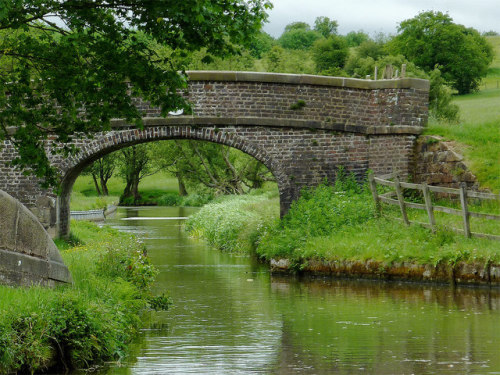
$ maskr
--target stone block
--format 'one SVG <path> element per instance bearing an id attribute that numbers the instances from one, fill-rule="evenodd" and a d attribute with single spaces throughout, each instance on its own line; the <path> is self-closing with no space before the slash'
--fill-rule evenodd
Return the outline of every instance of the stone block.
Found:
<path id="1" fill-rule="evenodd" d="M 20 212 L 17 223 L 16 242 L 16 246 L 15 250 L 18 252 L 35 256 L 47 259 L 48 253 L 48 248 L 49 240 L 52 241 L 38 220 L 30 211 L 20 210 Z"/>
<path id="2" fill-rule="evenodd" d="M 60 255 L 57 248 L 48 234 L 32 212 L 6 193 L 0 190 L 0 202 L 3 213 L 0 217 L 0 282 L 17 285 L 30 285 L 34 283 L 41 283 L 47 285 L 52 285 L 56 282 L 71 282 L 71 276 Z"/>
<path id="3" fill-rule="evenodd" d="M 4 192 L 0 190 L 0 206 L 1 210 L 0 219 L 0 249 L 13 250 L 16 248 L 16 232 L 18 216 L 18 204 L 14 198 Z"/>

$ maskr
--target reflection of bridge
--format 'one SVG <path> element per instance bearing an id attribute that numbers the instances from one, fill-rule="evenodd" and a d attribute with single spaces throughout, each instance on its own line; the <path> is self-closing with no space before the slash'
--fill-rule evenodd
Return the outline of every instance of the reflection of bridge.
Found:
<path id="1" fill-rule="evenodd" d="M 193 105 L 193 114 L 160 118 L 160 111 L 137 99 L 137 105 L 143 110 L 145 129 L 138 130 L 121 120 L 114 121 L 112 131 L 100 135 L 91 140 L 81 139 L 75 142 L 81 151 L 69 160 L 53 157 L 52 161 L 62 172 L 62 193 L 56 205 L 50 198 L 55 195 L 41 189 L 36 178 L 24 176 L 16 170 L 3 167 L 0 171 L 0 188 L 17 198 L 34 212 L 47 227 L 57 228 L 60 235 L 69 234 L 69 200 L 74 181 L 84 167 L 103 155 L 131 145 L 150 141 L 182 138 L 210 141 L 235 147 L 263 162 L 276 177 L 280 193 L 281 213 L 285 212 L 304 186 L 313 186 L 325 178 L 333 179 L 337 167 L 342 166 L 360 176 L 370 168 L 377 173 L 387 173 L 394 170 L 408 171 L 414 141 L 427 121 L 429 82 L 410 78 L 377 81 L 301 75 L 237 72 L 209 72 L 189 72 L 188 98 Z M 0 151 L 0 161 L 10 161 L 14 152 L 8 142 Z"/>

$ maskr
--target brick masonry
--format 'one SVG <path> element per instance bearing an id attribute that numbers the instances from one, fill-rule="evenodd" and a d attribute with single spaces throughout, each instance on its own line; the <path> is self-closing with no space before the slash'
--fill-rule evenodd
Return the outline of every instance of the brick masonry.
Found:
<path id="1" fill-rule="evenodd" d="M 237 148 L 263 162 L 276 177 L 280 193 L 281 210 L 284 214 L 303 187 L 316 185 L 326 178 L 333 182 L 337 168 L 341 165 L 361 178 L 370 169 L 378 174 L 399 170 L 408 176 L 416 138 L 426 124 L 428 103 L 428 81 L 413 79 L 370 81 L 340 78 L 297 75 L 236 72 L 189 72 L 190 79 L 186 96 L 193 106 L 193 115 L 160 117 L 159 110 L 140 100 L 135 103 L 144 112 L 144 130 L 135 129 L 121 120 L 114 121 L 111 132 L 96 135 L 93 139 L 75 139 L 80 153 L 68 159 L 53 157 L 52 162 L 61 170 L 61 194 L 56 205 L 54 192 L 41 190 L 36 179 L 22 174 L 6 165 L 0 166 L 0 188 L 18 199 L 35 213 L 47 228 L 58 228 L 58 234 L 65 235 L 69 230 L 69 201 L 73 183 L 84 167 L 105 154 L 138 143 L 171 139 L 192 139 L 216 142 Z M 0 150 L 0 161 L 7 162 L 14 157 L 15 151 L 7 141 Z"/>

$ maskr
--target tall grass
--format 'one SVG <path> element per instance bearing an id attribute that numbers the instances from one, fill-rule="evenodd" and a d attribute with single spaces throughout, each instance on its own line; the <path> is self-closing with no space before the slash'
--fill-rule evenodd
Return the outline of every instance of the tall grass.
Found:
<path id="1" fill-rule="evenodd" d="M 258 235 L 264 228 L 279 219 L 279 200 L 276 192 L 265 192 L 267 193 L 238 196 L 224 196 L 213 202 L 206 205 L 199 211 L 188 219 L 186 223 L 186 228 L 193 236 L 203 238 L 212 246 L 224 251 L 239 252 L 249 252 L 254 247 Z"/>
<path id="2" fill-rule="evenodd" d="M 281 221 L 277 219 L 278 201 L 263 197 L 253 197 L 254 203 L 250 206 L 248 197 L 236 197 L 206 206 L 188 222 L 188 228 L 191 232 L 206 238 L 210 244 L 227 251 L 253 251 L 265 261 L 277 258 L 285 258 L 290 260 L 293 267 L 300 269 L 312 259 L 327 261 L 365 261 L 372 260 L 389 265 L 395 262 L 409 262 L 434 265 L 441 263 L 453 263 L 458 261 L 475 262 L 500 262 L 500 242 L 482 239 L 467 239 L 442 227 L 434 232 L 417 225 L 408 226 L 391 219 L 375 218 L 372 196 L 365 188 L 356 186 L 354 181 L 348 179 L 343 182 L 338 180 L 335 186 L 321 185 L 317 189 L 304 191 L 300 199 L 293 204 L 289 212 Z M 260 214 L 256 208 L 268 210 Z M 274 204 L 274 211 L 269 208 Z"/>
<path id="3" fill-rule="evenodd" d="M 143 245 L 130 236 L 108 228 L 99 228 L 92 223 L 76 222 L 71 225 L 79 244 L 73 247 L 66 243 L 62 255 L 73 276 L 74 284 L 58 287 L 53 290 L 34 286 L 30 288 L 15 288 L 0 286 L 0 373 L 31 373 L 53 368 L 62 371 L 77 368 L 86 368 L 94 364 L 110 360 L 117 360 L 123 357 L 139 326 L 141 313 L 152 298 L 149 291 L 156 274 L 156 270 L 145 255 Z"/>

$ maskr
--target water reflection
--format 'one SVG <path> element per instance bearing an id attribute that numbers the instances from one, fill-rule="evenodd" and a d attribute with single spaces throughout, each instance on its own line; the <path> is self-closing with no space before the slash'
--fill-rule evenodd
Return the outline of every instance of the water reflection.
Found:
<path id="1" fill-rule="evenodd" d="M 365 373 L 388 374 L 491 374 L 500 372 L 500 351 L 497 339 L 500 335 L 500 293 L 496 290 L 463 288 L 454 290 L 446 286 L 434 287 L 422 285 L 312 279 L 300 280 L 270 276 L 266 268 L 241 255 L 230 255 L 209 249 L 201 242 L 188 238 L 182 230 L 182 220 L 119 220 L 125 217 L 186 217 L 195 209 L 185 208 L 135 208 L 120 210 L 118 217 L 109 224 L 143 235 L 153 261 L 161 270 L 156 291 L 169 290 L 175 302 L 170 312 L 145 314 L 142 335 L 124 367 L 114 366 L 105 371 L 109 374 L 347 374 Z"/>

